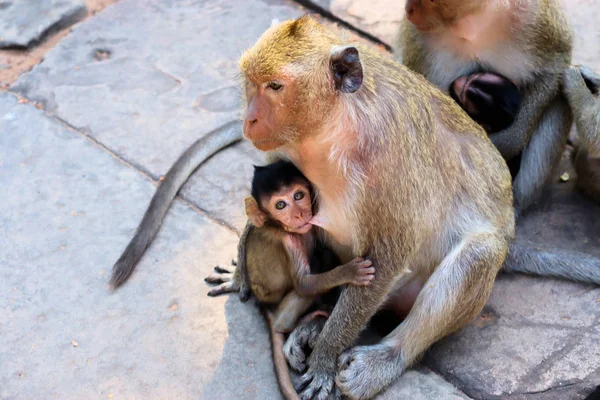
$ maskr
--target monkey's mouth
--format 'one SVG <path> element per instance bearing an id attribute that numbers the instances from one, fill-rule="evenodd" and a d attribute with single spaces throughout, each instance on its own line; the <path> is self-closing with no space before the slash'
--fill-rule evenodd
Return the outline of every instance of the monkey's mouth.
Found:
<path id="1" fill-rule="evenodd" d="M 295 228 L 294 231 L 298 233 L 305 233 L 309 231 L 312 227 L 312 224 L 309 222 L 307 222 Z"/>

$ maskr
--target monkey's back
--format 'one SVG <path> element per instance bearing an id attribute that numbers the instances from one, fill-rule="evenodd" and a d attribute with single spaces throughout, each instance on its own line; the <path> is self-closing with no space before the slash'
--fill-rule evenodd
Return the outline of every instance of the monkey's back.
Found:
<path id="1" fill-rule="evenodd" d="M 263 227 L 259 228 L 255 228 L 248 236 L 246 244 L 247 257 L 246 262 L 249 284 L 251 291 L 255 295 L 259 302 L 267 304 L 275 304 L 280 302 L 287 293 L 293 289 L 293 282 L 290 274 L 289 259 L 279 235 L 275 232 L 273 232 L 273 228 Z"/>

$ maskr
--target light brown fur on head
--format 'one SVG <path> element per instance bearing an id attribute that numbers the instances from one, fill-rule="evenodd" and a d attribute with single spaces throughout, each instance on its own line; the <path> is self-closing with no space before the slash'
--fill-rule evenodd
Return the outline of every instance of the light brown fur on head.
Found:
<path id="1" fill-rule="evenodd" d="M 327 69 L 330 60 L 329 55 L 333 45 L 341 43 L 339 39 L 325 29 L 310 17 L 306 16 L 297 20 L 287 21 L 270 28 L 253 47 L 245 52 L 239 63 L 245 82 L 245 90 L 248 109 L 244 126 L 244 134 L 260 150 L 272 150 L 287 143 L 294 142 L 309 134 L 329 113 L 329 106 L 335 93 L 331 80 L 326 76 L 313 73 Z M 272 90 L 267 86 L 271 81 L 283 85 L 279 92 Z M 257 120 L 256 124 L 250 121 Z M 269 110 L 267 115 L 265 109 Z"/>

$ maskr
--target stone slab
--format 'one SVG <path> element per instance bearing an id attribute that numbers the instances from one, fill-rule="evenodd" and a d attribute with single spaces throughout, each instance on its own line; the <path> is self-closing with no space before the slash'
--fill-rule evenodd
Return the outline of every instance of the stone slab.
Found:
<path id="1" fill-rule="evenodd" d="M 30 72 L 22 75 L 10 89 L 43 104 L 46 110 L 87 134 L 156 179 L 165 174 L 176 159 L 190 144 L 209 131 L 239 117 L 240 91 L 237 76 L 237 60 L 244 49 L 252 45 L 269 26 L 274 18 L 285 19 L 301 16 L 306 11 L 293 2 L 250 0 L 242 2 L 231 0 L 188 1 L 136 0 L 122 0 L 80 24 Z M 183 191 L 185 197 L 218 219 L 240 230 L 245 224 L 241 199 L 248 193 L 253 163 L 261 162 L 262 157 L 249 145 L 238 145 L 224 151 L 201 169 Z"/>
<path id="2" fill-rule="evenodd" d="M 5 0 L 0 2 L 0 48 L 13 47 L 28 47 L 40 41 L 46 33 L 52 30 L 66 27 L 76 22 L 86 15 L 86 6 L 84 0 Z"/>
<path id="3" fill-rule="evenodd" d="M 222 399 L 262 399 L 279 397 L 272 367 L 268 333 L 255 305 L 240 303 L 237 297 L 210 299 L 203 279 L 215 264 L 228 262 L 236 250 L 237 236 L 177 201 L 170 211 L 159 234 L 129 282 L 119 291 L 110 293 L 107 283 L 112 265 L 132 235 L 144 210 L 140 205 L 149 201 L 156 187 L 139 172 L 125 165 L 82 135 L 71 130 L 29 104 L 19 104 L 14 96 L 0 92 L 0 184 L 3 189 L 0 198 L 0 362 L 0 399 L 16 399 L 149 398 L 214 399 L 217 392 Z"/>
<path id="4" fill-rule="evenodd" d="M 472 324 L 436 345 L 428 353 L 424 362 L 474 399 L 524 399 L 583 399 L 600 381 L 600 288 L 547 279 L 501 274 L 496 283 L 491 298 L 481 314 Z"/>
<path id="5" fill-rule="evenodd" d="M 440 399 L 441 400 L 466 400 L 470 398 L 435 373 L 428 369 L 423 367 L 410 370 L 405 373 L 383 393 L 375 397 L 375 400 L 394 400 L 399 399 L 422 400 Z"/>

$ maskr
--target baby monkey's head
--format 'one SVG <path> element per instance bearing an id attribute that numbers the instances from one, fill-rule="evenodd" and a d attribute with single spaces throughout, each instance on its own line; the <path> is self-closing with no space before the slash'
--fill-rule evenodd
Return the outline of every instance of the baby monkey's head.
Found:
<path id="1" fill-rule="evenodd" d="M 251 198 L 246 198 L 246 211 L 247 215 L 255 226 L 259 227 L 267 223 L 280 227 L 289 233 L 306 234 L 311 230 L 312 226 L 309 222 L 313 215 L 313 206 L 312 202 L 313 196 L 311 184 L 294 164 L 288 161 L 281 160 L 265 166 L 255 166 L 254 174 L 251 187 Z"/>

